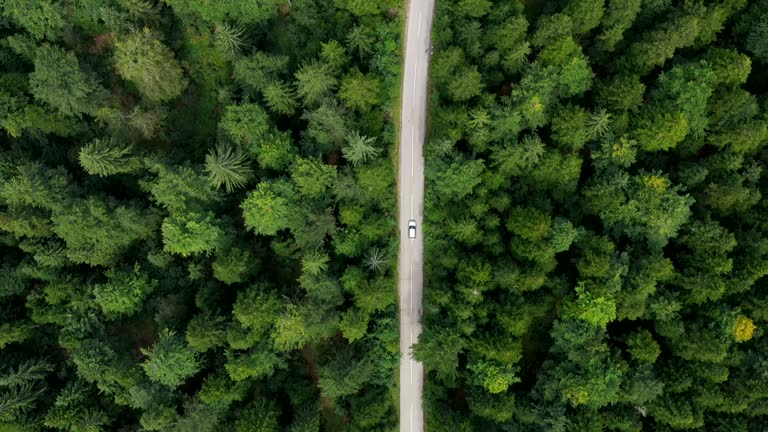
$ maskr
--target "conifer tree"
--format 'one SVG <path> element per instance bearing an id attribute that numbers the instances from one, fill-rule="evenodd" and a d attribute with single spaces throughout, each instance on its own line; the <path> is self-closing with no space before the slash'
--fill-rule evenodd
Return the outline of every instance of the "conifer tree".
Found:
<path id="1" fill-rule="evenodd" d="M 185 344 L 183 339 L 170 330 L 165 329 L 160 333 L 158 341 L 149 349 L 142 348 L 141 352 L 146 356 L 146 360 L 141 364 L 142 369 L 152 381 L 174 388 L 181 384 L 185 380 L 198 372 L 200 368 L 200 362 L 196 353 Z"/>
<path id="2" fill-rule="evenodd" d="M 343 147 L 342 150 L 345 157 L 355 166 L 365 163 L 369 160 L 379 156 L 382 150 L 374 146 L 375 138 L 360 135 L 357 131 L 354 131 L 346 137 L 347 146 Z"/>
<path id="3" fill-rule="evenodd" d="M 81 165 L 88 174 L 94 175 L 102 177 L 117 174 L 130 173 L 140 168 L 140 160 L 136 157 L 131 155 L 133 149 L 131 146 L 121 145 L 113 138 L 108 138 L 104 139 L 95 139 L 81 148 L 78 157 Z"/>
<path id="4" fill-rule="evenodd" d="M 249 166 L 249 161 L 246 156 L 230 147 L 224 146 L 218 146 L 214 149 L 211 149 L 205 159 L 205 170 L 211 183 L 215 188 L 219 188 L 223 185 L 228 192 L 244 187 L 253 173 Z"/>

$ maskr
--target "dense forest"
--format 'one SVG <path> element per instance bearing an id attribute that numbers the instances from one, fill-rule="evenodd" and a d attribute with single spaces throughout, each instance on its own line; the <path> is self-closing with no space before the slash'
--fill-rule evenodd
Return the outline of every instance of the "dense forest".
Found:
<path id="1" fill-rule="evenodd" d="M 431 432 L 505 431 L 578 432 L 692 430 L 714 432 L 760 432 L 768 427 L 768 210 L 768 148 L 768 1 L 626 0 L 501 1 L 477 0 L 437 1 L 431 74 L 431 137 L 426 145 L 425 274 L 425 324 L 416 352 L 427 371 L 425 395 L 427 429 Z"/>
<path id="2" fill-rule="evenodd" d="M 402 6 L 397 1 L 319 0 L 0 0 L 0 311 L 0 431 L 185 431 L 291 432 L 396 430 L 398 347 L 395 268 L 397 247 L 394 152 L 401 55 Z"/>

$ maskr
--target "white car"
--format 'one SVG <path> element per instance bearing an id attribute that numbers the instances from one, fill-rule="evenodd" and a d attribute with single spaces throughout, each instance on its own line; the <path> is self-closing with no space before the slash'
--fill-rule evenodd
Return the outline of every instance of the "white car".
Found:
<path id="1" fill-rule="evenodd" d="M 408 237 L 413 240 L 416 236 L 416 221 L 414 220 L 409 220 L 408 225 Z"/>

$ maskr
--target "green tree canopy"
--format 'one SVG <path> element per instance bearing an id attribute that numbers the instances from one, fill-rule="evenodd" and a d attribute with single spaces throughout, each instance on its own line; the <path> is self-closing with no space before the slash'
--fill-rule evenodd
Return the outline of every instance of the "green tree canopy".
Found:
<path id="1" fill-rule="evenodd" d="M 123 78 L 135 84 L 142 95 L 152 102 L 164 102 L 178 97 L 188 85 L 188 81 L 185 77 L 181 68 L 172 51 L 165 46 L 149 28 L 145 28 L 124 38 L 120 38 L 115 44 L 116 48 L 115 57 L 117 71 Z"/>
<path id="2" fill-rule="evenodd" d="M 152 381 L 171 387 L 176 387 L 199 371 L 200 365 L 197 355 L 190 347 L 185 344 L 184 340 L 173 332 L 168 330 L 163 330 L 159 336 L 159 340 L 148 349 L 141 348 L 141 352 L 147 357 L 141 365 L 142 369 Z"/>
<path id="3" fill-rule="evenodd" d="M 63 114 L 71 116 L 94 115 L 106 99 L 106 92 L 94 78 L 89 76 L 81 70 L 77 59 L 75 55 L 56 46 L 46 44 L 37 49 L 34 62 L 35 70 L 30 76 L 30 89 L 35 98 L 46 103 Z"/>

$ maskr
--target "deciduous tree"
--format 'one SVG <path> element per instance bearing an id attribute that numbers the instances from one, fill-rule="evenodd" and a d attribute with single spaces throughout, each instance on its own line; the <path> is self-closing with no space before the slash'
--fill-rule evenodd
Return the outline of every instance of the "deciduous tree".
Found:
<path id="1" fill-rule="evenodd" d="M 157 35 L 147 27 L 124 38 L 119 38 L 115 45 L 116 49 L 115 58 L 117 71 L 123 78 L 135 84 L 144 97 L 153 102 L 164 102 L 178 97 L 188 85 L 188 81 L 184 76 L 183 72 L 172 51 L 161 42 Z"/>

